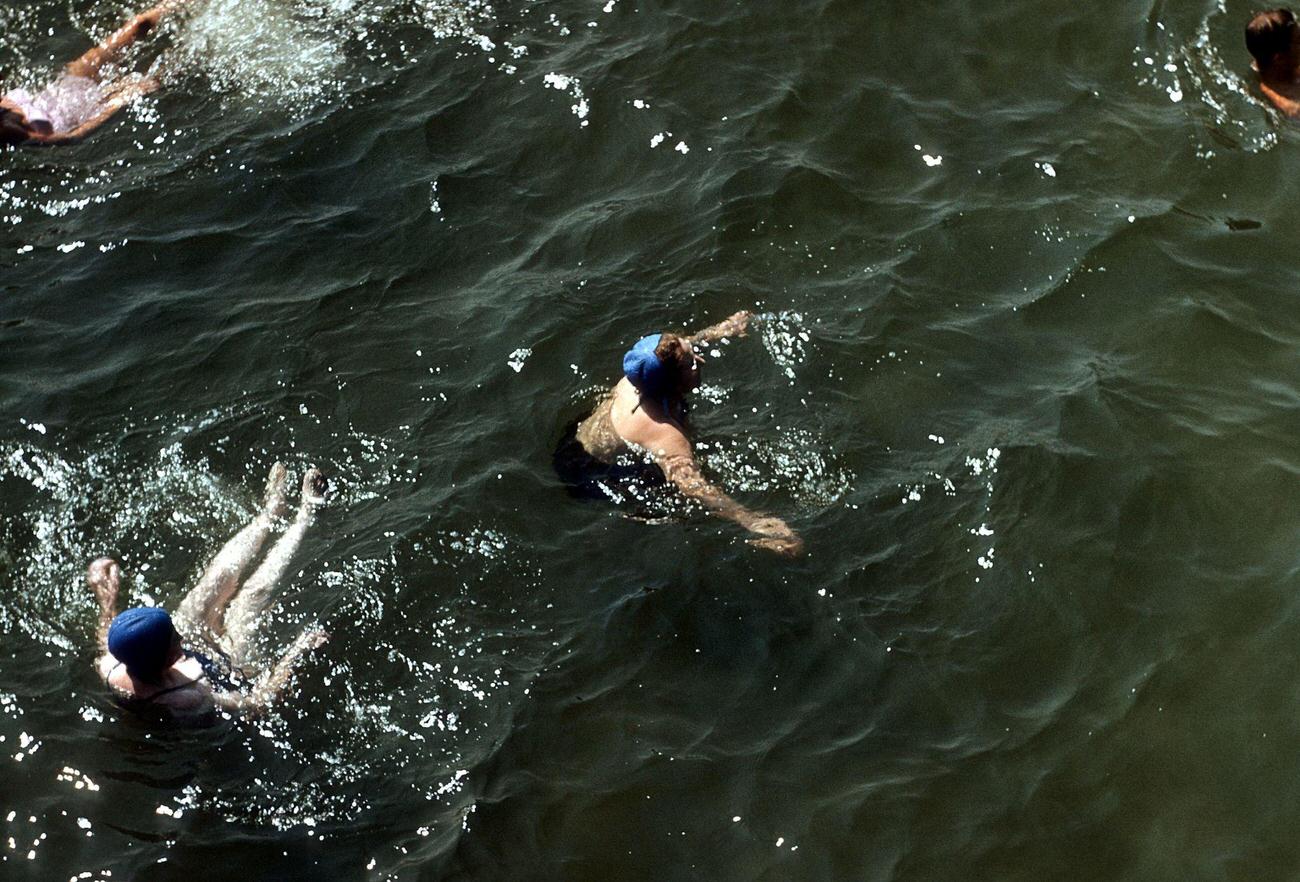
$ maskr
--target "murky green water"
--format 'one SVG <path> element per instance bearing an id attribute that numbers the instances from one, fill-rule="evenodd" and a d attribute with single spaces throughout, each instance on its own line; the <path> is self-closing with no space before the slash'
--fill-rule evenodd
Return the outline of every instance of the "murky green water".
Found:
<path id="1" fill-rule="evenodd" d="M 1295 873 L 1300 673 L 1297 260 L 1300 136 L 1256 100 L 1241 36 L 1248 4 L 748 3 L 523 2 L 491 6 L 411 0 L 199 0 L 193 18 L 163 41 L 169 89 L 78 148 L 0 155 L 0 874 L 4 879 L 1105 880 L 1274 879 Z M 329 470 L 340 492 L 307 541 L 262 636 L 271 649 L 310 621 L 335 634 L 270 717 L 195 734 L 150 730 L 115 709 L 92 673 L 94 610 L 81 573 L 97 554 L 122 560 L 132 600 L 177 604 L 205 561 L 254 509 L 266 469 L 276 459 Z M 762 313 L 753 334 L 710 362 L 694 413 L 706 468 L 740 499 L 790 519 L 810 551 L 795 563 L 758 554 L 731 525 L 694 513 L 651 524 L 567 495 L 550 462 L 564 429 L 617 374 L 620 353 L 644 332 L 701 326 L 743 307 Z M 35 82 L 122 16 L 118 4 L 38 0 L 0 9 L 4 82 Z"/>

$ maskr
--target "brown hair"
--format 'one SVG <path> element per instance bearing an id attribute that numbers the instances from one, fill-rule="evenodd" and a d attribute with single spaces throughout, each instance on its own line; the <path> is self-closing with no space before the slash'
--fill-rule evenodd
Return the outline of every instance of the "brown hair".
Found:
<path id="1" fill-rule="evenodd" d="M 686 380 L 687 372 L 694 364 L 694 358 L 687 346 L 686 340 L 679 335 L 670 333 L 663 333 L 659 342 L 655 349 L 655 354 L 669 371 L 673 379 L 673 391 L 679 391 L 690 384 Z"/>
<path id="2" fill-rule="evenodd" d="M 0 146 L 10 144 L 22 144 L 30 138 L 30 131 L 20 114 L 4 108 L 0 108 Z"/>
<path id="3" fill-rule="evenodd" d="M 1246 27 L 1245 34 L 1246 45 L 1261 71 L 1268 67 L 1278 54 L 1290 52 L 1296 24 L 1295 16 L 1289 9 L 1278 8 L 1256 13 Z"/>

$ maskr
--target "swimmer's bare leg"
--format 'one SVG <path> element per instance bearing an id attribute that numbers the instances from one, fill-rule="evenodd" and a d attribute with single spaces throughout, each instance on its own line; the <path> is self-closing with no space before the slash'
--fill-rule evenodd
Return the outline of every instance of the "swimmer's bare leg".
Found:
<path id="1" fill-rule="evenodd" d="M 272 466 L 268 476 L 262 509 L 254 519 L 223 546 L 208 566 L 199 582 L 187 595 L 179 607 L 176 617 L 178 629 L 192 637 L 206 629 L 219 636 L 223 629 L 223 609 L 237 591 L 243 574 L 259 553 L 276 520 L 285 513 L 285 495 L 288 473 L 284 465 L 278 462 Z"/>
<path id="2" fill-rule="evenodd" d="M 70 75 L 97 80 L 102 67 L 118 60 L 129 47 L 156 28 L 163 18 L 184 4 L 188 0 L 168 0 L 132 18 L 101 44 L 90 49 L 79 58 L 66 65 L 65 71 Z"/>
<path id="3" fill-rule="evenodd" d="M 105 557 L 96 560 L 89 565 L 86 576 L 88 584 L 94 593 L 99 609 L 97 636 L 100 654 L 108 654 L 107 643 L 108 630 L 115 615 L 120 583 L 120 568 L 115 560 Z"/>
<path id="4" fill-rule="evenodd" d="M 324 503 L 327 484 L 321 472 L 313 467 L 303 478 L 301 503 L 298 512 L 290 526 L 272 547 L 259 567 L 248 579 L 230 604 L 225 617 L 225 648 L 236 665 L 247 662 L 247 653 L 258 619 L 269 604 L 273 590 L 287 569 L 318 509 Z"/>

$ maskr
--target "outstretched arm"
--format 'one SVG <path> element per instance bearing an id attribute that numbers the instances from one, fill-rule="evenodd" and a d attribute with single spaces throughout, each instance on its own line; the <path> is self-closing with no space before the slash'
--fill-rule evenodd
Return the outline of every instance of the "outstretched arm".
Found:
<path id="1" fill-rule="evenodd" d="M 747 540 L 751 545 L 792 557 L 801 553 L 803 544 L 796 533 L 781 519 L 750 510 L 734 500 L 707 480 L 701 471 L 688 446 L 684 452 L 679 449 L 671 453 L 655 457 L 667 478 L 675 484 L 684 495 L 698 502 L 714 514 L 732 520 L 755 534 L 757 538 Z"/>
<path id="2" fill-rule="evenodd" d="M 721 322 L 706 328 L 689 337 L 689 341 L 693 343 L 703 343 L 716 341 L 724 337 L 742 337 L 746 335 L 749 322 L 752 317 L 752 313 L 745 311 L 739 311 Z"/>
<path id="3" fill-rule="evenodd" d="M 79 58 L 68 64 L 65 69 L 68 74 L 97 80 L 100 69 L 106 64 L 116 61 L 126 49 L 155 29 L 166 15 L 174 13 L 189 0 L 167 0 L 158 5 L 133 17 L 101 44 L 89 50 Z"/>
<path id="4" fill-rule="evenodd" d="M 329 634 L 322 630 L 303 631 L 271 670 L 258 677 L 251 693 L 226 692 L 214 693 L 214 700 L 219 706 L 227 710 L 257 715 L 263 712 L 277 699 L 287 686 L 295 669 L 307 654 L 325 643 L 329 638 Z"/>

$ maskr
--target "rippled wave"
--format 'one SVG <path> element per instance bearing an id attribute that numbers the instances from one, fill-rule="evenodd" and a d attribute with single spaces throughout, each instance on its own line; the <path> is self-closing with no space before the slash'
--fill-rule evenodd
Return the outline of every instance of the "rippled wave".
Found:
<path id="1" fill-rule="evenodd" d="M 813 879 L 1272 878 L 1290 873 L 1294 587 L 1296 345 L 1292 129 L 1259 99 L 1240 36 L 1250 9 L 1232 1 L 1049 9 L 1023 3 L 865 6 L 840 0 L 754 5 L 369 0 L 202 0 L 130 61 L 168 84 L 77 148 L 0 154 L 0 791 L 0 875 L 6 878 Z M 268 653 L 309 622 L 334 634 L 271 714 L 202 733 L 151 730 L 113 707 L 91 670 L 93 615 L 83 567 L 99 553 L 120 556 L 132 600 L 174 605 L 213 551 L 248 517 L 274 460 L 329 471 L 339 491 L 305 544 L 260 637 Z M 618 377 L 621 352 L 644 332 L 705 326 L 740 308 L 758 312 L 751 334 L 712 350 L 691 413 L 705 470 L 741 501 L 785 516 L 808 543 L 797 562 L 759 555 L 732 526 L 666 497 L 649 521 L 634 506 L 570 498 L 551 462 L 562 433 Z M 43 1 L 0 8 L 3 83 L 38 84 L 122 18 L 120 3 Z"/>

